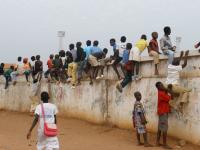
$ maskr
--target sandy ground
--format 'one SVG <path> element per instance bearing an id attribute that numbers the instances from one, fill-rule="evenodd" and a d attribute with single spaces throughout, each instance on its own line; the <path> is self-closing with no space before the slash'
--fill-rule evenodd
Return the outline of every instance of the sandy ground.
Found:
<path id="1" fill-rule="evenodd" d="M 58 118 L 59 134 L 59 138 L 61 150 L 142 150 L 146 149 L 153 150 L 160 150 L 164 149 L 155 147 L 151 148 L 147 148 L 136 146 L 136 139 L 134 131 L 124 130 L 119 129 L 105 126 L 100 126 L 92 124 L 82 121 L 73 119 L 65 118 Z M 0 119 L 1 117 L 0 126 L 0 150 L 35 150 L 37 129 L 35 127 L 32 137 L 31 141 L 26 141 L 26 134 L 32 122 L 33 117 L 29 116 L 28 114 L 24 114 L 15 112 L 10 112 L 0 111 Z M 200 150 L 200 148 L 190 144 L 186 144 L 183 148 L 178 148 L 181 150 Z M 169 144 L 174 147 L 177 145 L 177 140 L 170 138 L 169 140 Z M 155 143 L 155 134 L 149 135 L 150 143 L 153 144 Z"/>

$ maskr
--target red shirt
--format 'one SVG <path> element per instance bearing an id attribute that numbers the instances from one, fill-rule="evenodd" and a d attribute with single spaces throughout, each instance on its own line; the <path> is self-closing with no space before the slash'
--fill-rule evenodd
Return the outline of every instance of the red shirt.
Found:
<path id="1" fill-rule="evenodd" d="M 162 115 L 163 114 L 171 112 L 170 111 L 170 107 L 169 102 L 171 98 L 171 96 L 167 93 L 164 91 L 162 91 L 158 90 L 158 115 Z"/>
<path id="2" fill-rule="evenodd" d="M 53 66 L 52 60 L 50 59 L 47 61 L 48 69 L 51 69 Z"/>
<path id="3" fill-rule="evenodd" d="M 149 44 L 149 47 L 150 51 L 148 52 L 153 51 L 159 52 L 159 48 L 157 40 L 153 39 L 152 39 Z"/>

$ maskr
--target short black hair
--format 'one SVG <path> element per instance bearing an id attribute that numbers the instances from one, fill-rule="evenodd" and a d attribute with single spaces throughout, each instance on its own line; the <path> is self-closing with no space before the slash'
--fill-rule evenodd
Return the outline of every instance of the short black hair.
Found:
<path id="1" fill-rule="evenodd" d="M 40 55 L 36 55 L 36 60 L 40 60 Z"/>
<path id="2" fill-rule="evenodd" d="M 113 38 L 111 39 L 110 40 L 110 44 L 111 42 L 115 43 L 117 41 Z"/>
<path id="3" fill-rule="evenodd" d="M 108 49 L 106 48 L 104 48 L 103 51 L 106 55 L 108 53 Z"/>
<path id="4" fill-rule="evenodd" d="M 54 55 L 52 54 L 48 57 L 51 59 L 55 58 L 54 57 Z"/>
<path id="5" fill-rule="evenodd" d="M 72 53 L 70 51 L 66 51 L 66 56 L 68 56 Z"/>
<path id="6" fill-rule="evenodd" d="M 120 40 L 122 42 L 126 42 L 126 37 L 124 36 L 122 36 Z"/>
<path id="7" fill-rule="evenodd" d="M 35 56 L 31 56 L 31 60 L 34 61 L 35 61 Z"/>
<path id="8" fill-rule="evenodd" d="M 21 62 L 22 61 L 22 57 L 20 56 L 17 58 L 18 62 Z"/>
<path id="9" fill-rule="evenodd" d="M 176 66 L 180 65 L 180 62 L 178 58 L 174 58 L 172 62 L 172 65 Z"/>
<path id="10" fill-rule="evenodd" d="M 77 48 L 79 48 L 83 45 L 82 44 L 81 42 L 77 42 L 76 45 Z"/>
<path id="11" fill-rule="evenodd" d="M 141 94 L 139 91 L 138 91 L 134 92 L 134 94 L 135 98 L 137 95 L 138 94 L 142 95 Z"/>
<path id="12" fill-rule="evenodd" d="M 96 39 L 93 43 L 93 46 L 98 46 L 99 43 Z"/>
<path id="13" fill-rule="evenodd" d="M 86 43 L 87 46 L 91 46 L 91 41 L 89 40 L 87 40 Z"/>
<path id="14" fill-rule="evenodd" d="M 56 54 L 55 57 L 55 59 L 59 59 L 59 54 Z"/>
<path id="15" fill-rule="evenodd" d="M 10 69 L 14 70 L 16 68 L 12 65 L 11 64 Z"/>
<path id="16" fill-rule="evenodd" d="M 45 91 L 41 93 L 41 99 L 44 103 L 48 103 L 49 97 L 49 96 L 48 92 L 45 92 Z"/>
<path id="17" fill-rule="evenodd" d="M 147 37 L 144 33 L 142 36 L 141 34 L 141 39 L 147 40 Z"/>
<path id="18" fill-rule="evenodd" d="M 169 26 L 165 26 L 164 29 L 164 33 L 167 34 L 171 31 L 171 28 Z"/>
<path id="19" fill-rule="evenodd" d="M 65 57 L 65 51 L 64 50 L 60 50 L 59 53 L 60 58 L 61 57 Z"/>
<path id="20" fill-rule="evenodd" d="M 1 67 L 4 67 L 5 64 L 3 63 L 1 63 Z"/>
<path id="21" fill-rule="evenodd" d="M 34 79 L 33 82 L 33 83 L 37 83 L 38 81 L 38 79 Z"/>
<path id="22" fill-rule="evenodd" d="M 73 50 L 75 46 L 74 44 L 70 44 L 69 47 L 70 50 Z"/>
<path id="23" fill-rule="evenodd" d="M 157 81 L 155 85 L 157 89 L 158 87 L 159 89 L 159 86 L 163 83 L 159 81 L 158 82 Z"/>
<path id="24" fill-rule="evenodd" d="M 131 50 L 132 48 L 132 44 L 131 43 L 127 43 L 126 45 L 126 49 Z"/>

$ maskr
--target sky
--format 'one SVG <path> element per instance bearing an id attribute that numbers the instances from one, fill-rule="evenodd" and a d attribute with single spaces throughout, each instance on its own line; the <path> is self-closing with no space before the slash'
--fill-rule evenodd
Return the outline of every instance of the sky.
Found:
<path id="1" fill-rule="evenodd" d="M 50 53 L 57 53 L 59 49 L 59 44 L 57 35 L 57 31 L 62 30 L 66 32 L 64 43 L 65 50 L 68 50 L 68 45 L 81 40 L 84 44 L 87 39 L 94 40 L 99 40 L 101 48 L 108 47 L 111 54 L 112 49 L 109 45 L 109 38 L 115 38 L 119 42 L 120 37 L 124 35 L 127 36 L 128 42 L 135 43 L 140 38 L 141 34 L 146 34 L 149 40 L 151 39 L 151 33 L 156 30 L 159 34 L 160 39 L 163 35 L 163 26 L 170 26 L 172 30 L 172 34 L 171 37 L 174 44 L 177 36 L 182 37 L 181 46 L 182 50 L 193 49 L 194 45 L 200 38 L 200 21 L 197 20 L 200 18 L 200 0 L 0 0 L 0 62 L 15 63 L 17 56 L 28 57 L 39 54 L 45 62 Z"/>

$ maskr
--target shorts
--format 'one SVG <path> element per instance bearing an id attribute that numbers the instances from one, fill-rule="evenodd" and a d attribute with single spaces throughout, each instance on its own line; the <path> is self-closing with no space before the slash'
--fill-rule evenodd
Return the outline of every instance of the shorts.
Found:
<path id="1" fill-rule="evenodd" d="M 141 51 L 136 47 L 134 47 L 130 52 L 129 56 L 129 60 L 132 61 L 140 61 L 141 60 L 141 56 L 139 55 L 141 55 Z"/>
<path id="2" fill-rule="evenodd" d="M 158 128 L 159 130 L 163 132 L 167 132 L 168 130 L 168 115 L 166 112 L 165 114 L 159 115 Z"/>
<path id="3" fill-rule="evenodd" d="M 89 55 L 88 60 L 88 61 L 91 65 L 91 66 L 95 67 L 99 66 L 99 62 L 98 62 L 97 58 L 92 55 Z"/>
<path id="4" fill-rule="evenodd" d="M 122 60 L 124 58 L 117 56 L 119 57 L 116 57 L 113 64 L 115 65 L 119 64 Z"/>
<path id="5" fill-rule="evenodd" d="M 146 133 L 146 126 L 141 124 L 142 125 L 136 126 L 136 129 L 138 134 L 142 134 Z"/>

